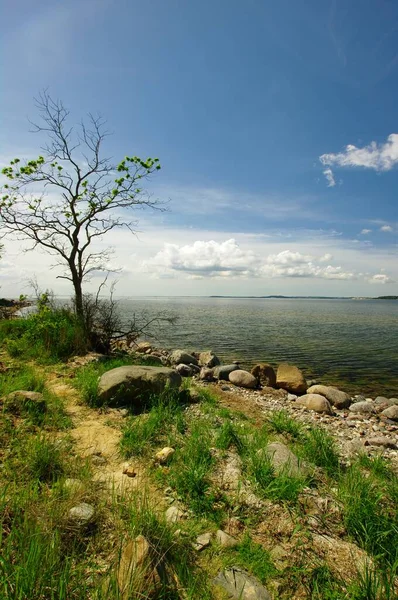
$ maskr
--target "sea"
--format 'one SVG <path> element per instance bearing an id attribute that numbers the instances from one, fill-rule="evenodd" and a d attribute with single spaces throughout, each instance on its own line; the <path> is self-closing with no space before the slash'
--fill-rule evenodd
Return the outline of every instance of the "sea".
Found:
<path id="1" fill-rule="evenodd" d="M 288 362 L 301 368 L 308 379 L 313 379 L 326 384 L 337 385 L 351 393 L 364 394 L 372 397 L 382 395 L 398 397 L 398 300 L 278 298 L 171 297 L 125 297 L 118 300 L 123 319 L 152 319 L 159 315 L 176 318 L 174 323 L 161 322 L 152 326 L 155 344 L 160 347 L 196 351 L 212 349 L 224 363 L 239 360 L 243 368 L 249 369 L 258 362 L 268 362 L 275 366 L 281 362 Z"/>

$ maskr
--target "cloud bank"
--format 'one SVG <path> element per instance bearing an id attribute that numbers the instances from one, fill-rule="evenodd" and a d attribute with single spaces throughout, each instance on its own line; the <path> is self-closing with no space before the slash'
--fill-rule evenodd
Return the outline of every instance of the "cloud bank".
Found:
<path id="1" fill-rule="evenodd" d="M 180 246 L 176 244 L 165 243 L 162 249 L 155 256 L 143 262 L 143 269 L 158 278 L 172 278 L 182 274 L 191 279 L 216 278 L 305 278 L 331 280 L 355 280 L 360 279 L 375 283 L 389 283 L 393 280 L 386 275 L 356 273 L 352 270 L 345 269 L 340 265 L 333 264 L 333 256 L 328 253 L 319 256 L 286 250 L 263 257 L 250 250 L 241 249 L 234 238 L 222 242 L 212 241 L 196 241 L 191 244 Z"/>

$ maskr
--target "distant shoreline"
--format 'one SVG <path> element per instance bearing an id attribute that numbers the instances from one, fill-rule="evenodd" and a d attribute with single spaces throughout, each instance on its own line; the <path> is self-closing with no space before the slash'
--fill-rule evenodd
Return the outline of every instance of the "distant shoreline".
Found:
<path id="1" fill-rule="evenodd" d="M 289 296 L 279 295 L 257 296 L 246 296 L 224 295 L 211 295 L 210 298 L 214 298 L 249 299 L 323 299 L 327 300 L 331 299 L 342 300 L 398 300 L 398 296 L 391 296 L 369 297 L 362 297 L 364 296 L 356 297 L 341 297 L 319 296 Z"/>

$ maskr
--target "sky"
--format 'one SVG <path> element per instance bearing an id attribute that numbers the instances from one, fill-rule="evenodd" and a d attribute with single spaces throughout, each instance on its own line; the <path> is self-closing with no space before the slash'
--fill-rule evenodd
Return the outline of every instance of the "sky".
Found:
<path id="1" fill-rule="evenodd" d="M 110 267 L 117 269 L 117 295 L 300 295 L 373 296 L 398 294 L 398 3 L 394 0 L 202 0 L 198 2 L 160 0 L 144 3 L 133 0 L 37 0 L 3 0 L 0 15 L 0 163 L 4 167 L 12 157 L 37 158 L 40 144 L 28 121 L 37 117 L 34 99 L 45 88 L 69 108 L 71 126 L 79 123 L 89 112 L 103 115 L 112 134 L 105 142 L 104 153 L 118 161 L 126 155 L 159 156 L 162 168 L 147 184 L 148 191 L 165 204 L 166 211 L 140 211 L 132 217 L 138 220 L 136 236 L 125 230 L 112 232 L 100 243 L 113 249 Z M 41 288 L 52 288 L 56 294 L 69 294 L 71 290 L 46 252 L 26 251 L 22 243 L 7 238 L 0 264 L 0 295 L 13 296 L 29 292 L 28 280 L 35 276 Z M 100 273 L 85 284 L 88 292 L 97 289 Z"/>

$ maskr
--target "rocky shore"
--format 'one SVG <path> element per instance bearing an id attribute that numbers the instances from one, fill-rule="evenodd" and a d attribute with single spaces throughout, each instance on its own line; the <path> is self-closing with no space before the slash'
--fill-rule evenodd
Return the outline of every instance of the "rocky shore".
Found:
<path id="1" fill-rule="evenodd" d="M 351 458 L 361 452 L 370 454 L 381 453 L 392 460 L 398 470 L 398 397 L 386 397 L 375 394 L 373 398 L 359 394 L 351 395 L 340 389 L 314 380 L 307 381 L 303 373 L 297 366 L 283 363 L 275 368 L 267 363 L 260 363 L 254 366 L 250 372 L 241 368 L 238 360 L 224 366 L 212 351 L 194 352 L 179 349 L 167 350 L 155 347 L 152 343 L 146 341 L 127 347 L 124 341 L 114 350 L 127 352 L 133 355 L 139 355 L 141 363 L 147 361 L 148 365 L 170 367 L 183 378 L 190 377 L 200 386 L 211 386 L 221 393 L 230 397 L 240 410 L 256 405 L 265 413 L 282 410 L 286 411 L 302 422 L 309 424 L 317 423 L 326 428 L 336 440 L 343 459 L 349 462 Z"/>

